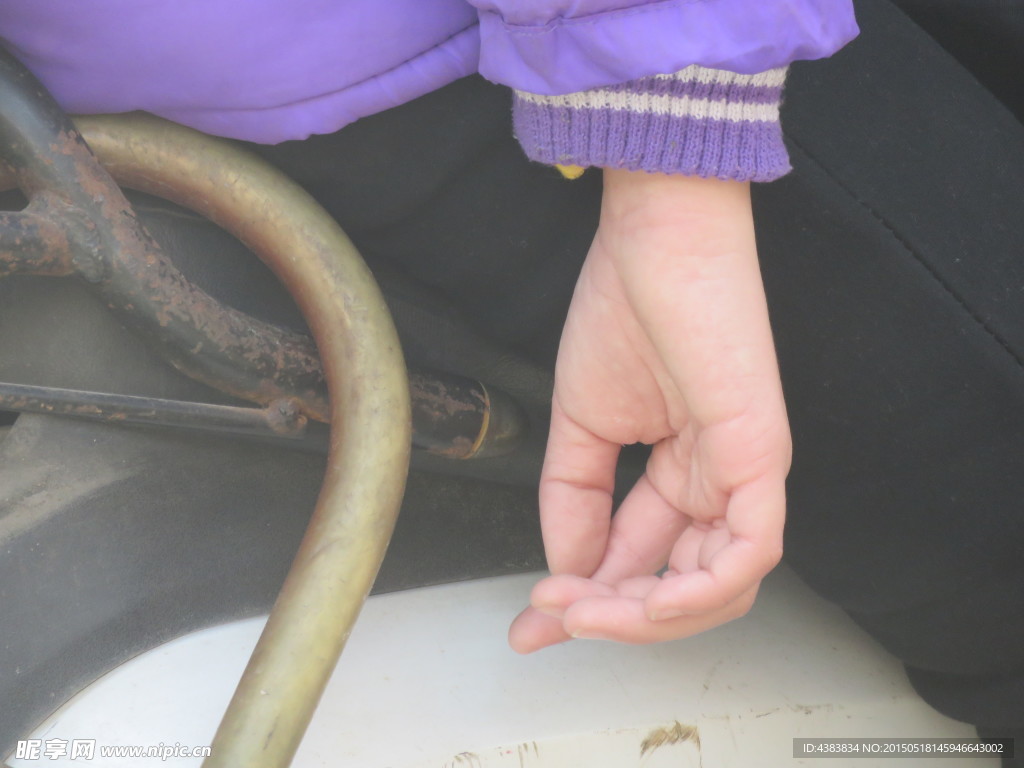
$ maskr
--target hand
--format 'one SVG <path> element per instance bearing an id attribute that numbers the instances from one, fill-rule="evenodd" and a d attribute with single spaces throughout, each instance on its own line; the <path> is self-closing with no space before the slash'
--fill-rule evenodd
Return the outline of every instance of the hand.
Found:
<path id="1" fill-rule="evenodd" d="M 533 588 L 530 607 L 511 625 L 510 645 L 524 654 L 574 636 L 647 643 L 692 635 L 743 615 L 752 606 L 760 581 L 780 561 L 785 504 L 784 485 L 791 458 L 790 438 L 754 241 L 748 185 L 735 182 L 607 170 L 600 226 L 580 276 L 562 336 L 556 369 L 551 428 L 540 488 L 541 523 L 551 575 Z M 611 517 L 614 472 L 621 445 L 638 442 L 654 446 L 645 473 Z"/>

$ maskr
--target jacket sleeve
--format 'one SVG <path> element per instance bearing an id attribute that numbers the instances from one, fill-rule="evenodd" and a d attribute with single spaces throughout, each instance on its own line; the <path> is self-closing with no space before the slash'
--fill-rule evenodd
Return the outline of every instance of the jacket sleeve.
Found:
<path id="1" fill-rule="evenodd" d="M 481 39 L 480 72 L 489 79 L 515 88 L 514 119 L 516 134 L 530 158 L 547 163 L 624 168 L 765 182 L 784 174 L 789 167 L 777 118 L 787 64 L 795 60 L 828 57 L 858 34 L 850 0 L 511 0 L 470 0 L 479 10 Z"/>
<path id="2" fill-rule="evenodd" d="M 779 124 L 779 105 L 786 68 L 779 68 L 755 75 L 743 75 L 691 65 L 678 73 L 664 76 L 650 76 L 619 85 L 560 96 L 537 95 L 516 90 L 513 111 L 514 131 L 529 158 L 549 164 L 621 168 L 745 181 L 769 181 L 787 173 L 790 167 Z"/>

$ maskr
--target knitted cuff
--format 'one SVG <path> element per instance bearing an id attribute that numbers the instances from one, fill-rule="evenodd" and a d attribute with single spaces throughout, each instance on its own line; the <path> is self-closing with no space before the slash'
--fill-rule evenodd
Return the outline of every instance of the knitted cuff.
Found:
<path id="1" fill-rule="evenodd" d="M 787 67 L 750 76 L 692 65 L 672 75 L 656 75 L 613 86 L 564 95 L 545 96 L 515 90 L 513 115 L 515 133 L 529 158 L 548 164 L 591 166 L 670 173 L 743 181 L 770 181 L 790 171 L 779 122 L 779 108 Z"/>

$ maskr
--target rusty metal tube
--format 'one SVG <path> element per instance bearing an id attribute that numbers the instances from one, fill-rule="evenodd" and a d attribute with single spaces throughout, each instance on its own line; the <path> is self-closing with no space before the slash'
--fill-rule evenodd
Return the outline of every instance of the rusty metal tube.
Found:
<path id="1" fill-rule="evenodd" d="M 291 400 L 277 400 L 264 408 L 231 406 L 203 403 L 0 382 L 0 411 L 68 416 L 74 418 L 118 424 L 131 424 L 202 430 L 240 435 L 265 436 L 299 439 L 305 436 L 307 420 L 299 411 L 297 404 Z"/>
<path id="2" fill-rule="evenodd" d="M 203 214 L 240 238 L 272 268 L 298 302 L 318 345 L 330 393 L 332 430 L 329 464 L 317 508 L 271 616 L 215 738 L 207 768 L 276 768 L 289 764 L 377 572 L 391 534 L 403 492 L 410 444 L 410 419 L 407 380 L 397 338 L 382 297 L 372 277 L 346 236 L 306 193 L 275 170 L 230 145 L 145 115 L 80 119 L 76 122 L 100 160 L 121 184 L 166 198 Z"/>
<path id="3" fill-rule="evenodd" d="M 186 374 L 233 396 L 263 404 L 285 397 L 297 399 L 308 417 L 327 422 L 328 411 L 320 362 L 309 337 L 288 332 L 226 306 L 195 286 L 181 274 L 140 224 L 119 187 L 100 166 L 70 120 L 39 82 L 23 66 L 0 48 L 0 145 L 4 162 L 0 163 L 0 189 L 16 185 L 30 200 L 26 210 L 5 216 L 6 235 L 0 236 L 0 278 L 4 273 L 67 274 L 72 269 L 125 325 Z"/>
<path id="4" fill-rule="evenodd" d="M 30 73 L 0 48 L 0 147 L 6 147 L 4 162 L 0 162 L 0 191 L 16 186 L 28 195 L 29 206 L 20 212 L 0 212 L 0 276 L 17 273 L 54 276 L 75 275 L 126 325 L 180 371 L 227 394 L 265 405 L 282 398 L 295 399 L 308 417 L 325 422 L 329 420 L 323 373 L 315 346 L 307 336 L 286 331 L 222 304 L 187 279 L 143 228 L 118 186 L 99 165 L 69 119 Z M 415 446 L 452 458 L 498 455 L 514 448 L 526 430 L 526 419 L 513 401 L 488 388 L 495 396 L 483 397 L 484 385 L 447 374 L 429 375 L 422 372 L 410 381 Z"/>
<path id="5" fill-rule="evenodd" d="M 17 273 L 52 276 L 66 276 L 74 273 L 75 269 L 72 258 L 71 247 L 63 227 L 51 217 L 52 206 L 47 205 L 48 201 L 37 196 L 30 207 L 22 211 L 0 213 L 0 276 Z M 4 183 L 0 177 L 0 188 Z"/>

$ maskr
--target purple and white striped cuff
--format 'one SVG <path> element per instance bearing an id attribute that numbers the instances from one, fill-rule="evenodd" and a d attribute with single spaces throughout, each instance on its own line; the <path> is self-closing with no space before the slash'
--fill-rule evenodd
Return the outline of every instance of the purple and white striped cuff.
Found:
<path id="1" fill-rule="evenodd" d="M 674 74 L 645 77 L 622 84 L 564 95 L 550 96 L 514 91 L 514 132 L 530 159 L 549 164 L 621 168 L 745 181 L 772 181 L 791 170 L 779 123 L 779 109 L 787 68 L 779 68 L 750 76 L 692 65 Z"/>

